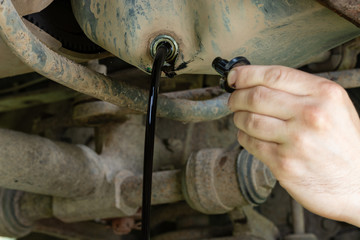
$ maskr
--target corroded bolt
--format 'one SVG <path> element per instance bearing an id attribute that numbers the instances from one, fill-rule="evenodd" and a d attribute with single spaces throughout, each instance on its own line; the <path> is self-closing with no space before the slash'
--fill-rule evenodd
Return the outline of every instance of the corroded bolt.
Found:
<path id="1" fill-rule="evenodd" d="M 249 153 L 244 149 L 239 153 L 237 161 L 237 169 L 238 179 L 240 187 L 242 193 L 249 203 L 256 205 L 264 202 L 270 194 L 276 183 L 276 179 L 266 165 Z"/>

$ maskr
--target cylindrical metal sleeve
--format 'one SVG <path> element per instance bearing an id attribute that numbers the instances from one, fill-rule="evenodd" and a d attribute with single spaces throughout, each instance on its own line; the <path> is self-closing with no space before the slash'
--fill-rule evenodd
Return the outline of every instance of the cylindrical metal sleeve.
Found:
<path id="1" fill-rule="evenodd" d="M 22 218 L 27 220 L 27 221 L 31 222 L 42 219 L 49 218 L 53 216 L 52 209 L 52 197 L 50 196 L 43 195 L 24 192 L 21 196 L 19 202 L 19 213 Z"/>
<path id="2" fill-rule="evenodd" d="M 54 196 L 71 197 L 85 196 L 93 192 L 98 184 L 101 184 L 104 179 L 104 172 L 99 164 L 98 157 L 93 151 L 84 146 L 76 146 L 58 142 L 54 142 L 44 138 L 25 134 L 9 130 L 0 129 L 0 186 L 8 188 Z"/>
<path id="3" fill-rule="evenodd" d="M 184 199 L 182 194 L 181 185 L 181 170 L 173 170 L 171 171 L 165 171 L 157 172 L 153 174 L 152 190 L 152 205 L 162 204 L 167 203 L 171 203 L 183 200 Z M 125 200 L 128 205 L 133 207 L 137 207 L 141 206 L 142 198 L 142 177 L 131 176 L 125 179 L 121 186 L 121 191 L 123 194 L 122 198 Z"/>

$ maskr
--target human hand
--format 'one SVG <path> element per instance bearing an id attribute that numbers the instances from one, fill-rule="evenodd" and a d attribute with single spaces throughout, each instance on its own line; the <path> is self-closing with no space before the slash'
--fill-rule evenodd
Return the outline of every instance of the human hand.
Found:
<path id="1" fill-rule="evenodd" d="M 360 123 L 358 115 L 352 103 L 345 90 L 339 85 L 326 79 L 290 68 L 278 66 L 252 66 L 240 66 L 232 69 L 228 77 L 228 83 L 237 89 L 231 96 L 228 104 L 230 109 L 234 112 L 234 123 L 239 128 L 238 140 L 241 145 L 267 165 L 281 184 L 289 193 L 295 199 L 310 211 L 322 216 L 360 226 Z"/>

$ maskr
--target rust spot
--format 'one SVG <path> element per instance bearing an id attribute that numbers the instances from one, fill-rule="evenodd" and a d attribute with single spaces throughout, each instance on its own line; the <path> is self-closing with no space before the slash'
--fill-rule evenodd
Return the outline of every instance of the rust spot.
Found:
<path id="1" fill-rule="evenodd" d="M 223 167 L 227 160 L 228 160 L 226 156 L 225 156 L 221 158 L 219 164 L 220 167 Z"/>
<path id="2" fill-rule="evenodd" d="M 112 220 L 112 228 L 114 233 L 118 235 L 125 235 L 130 233 L 133 228 L 134 230 L 135 226 L 135 222 L 134 218 L 128 217 L 123 217 L 125 218 L 120 218 Z"/>

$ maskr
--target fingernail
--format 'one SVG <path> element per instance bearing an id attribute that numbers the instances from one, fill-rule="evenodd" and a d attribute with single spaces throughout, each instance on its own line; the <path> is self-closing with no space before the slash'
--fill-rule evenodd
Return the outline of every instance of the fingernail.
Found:
<path id="1" fill-rule="evenodd" d="M 232 69 L 229 73 L 227 77 L 227 81 L 229 86 L 233 88 L 235 87 L 234 84 L 235 86 L 236 78 L 236 70 Z"/>

